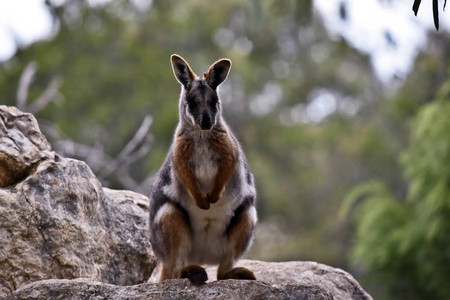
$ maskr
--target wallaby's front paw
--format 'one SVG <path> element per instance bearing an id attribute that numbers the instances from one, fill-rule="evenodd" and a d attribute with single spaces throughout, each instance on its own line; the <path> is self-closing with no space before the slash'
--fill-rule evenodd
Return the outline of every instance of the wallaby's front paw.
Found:
<path id="1" fill-rule="evenodd" d="M 207 197 L 206 197 L 202 195 L 201 197 L 197 197 L 195 200 L 197 206 L 201 209 L 206 210 L 210 208 L 210 204 Z"/>
<path id="2" fill-rule="evenodd" d="M 209 203 L 216 203 L 221 197 L 221 195 L 219 194 L 210 192 L 210 193 L 207 194 L 207 199 Z"/>

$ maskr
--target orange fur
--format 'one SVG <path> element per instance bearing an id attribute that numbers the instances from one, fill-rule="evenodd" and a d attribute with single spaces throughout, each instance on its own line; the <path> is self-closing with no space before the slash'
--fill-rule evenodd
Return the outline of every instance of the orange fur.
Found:
<path id="1" fill-rule="evenodd" d="M 253 222 L 247 214 L 241 216 L 236 226 L 233 226 L 228 235 L 228 239 L 230 243 L 234 246 L 233 252 L 236 253 L 243 253 L 243 252 L 248 240 L 248 237 L 251 235 L 252 231 Z"/>
<path id="2" fill-rule="evenodd" d="M 211 146 L 213 150 L 220 158 L 220 160 L 217 174 L 215 179 L 213 185 L 207 195 L 208 200 L 210 203 L 214 203 L 218 201 L 221 197 L 224 191 L 226 186 L 230 181 L 232 176 L 235 171 L 237 163 L 237 153 L 235 145 L 226 131 L 218 129 L 215 129 L 211 139 Z"/>
<path id="3" fill-rule="evenodd" d="M 190 163 L 194 150 L 194 146 L 191 141 L 183 137 L 181 133 L 176 136 L 173 154 L 174 166 L 175 173 L 180 182 L 184 186 L 191 197 L 195 201 L 197 206 L 202 209 L 208 209 L 210 205 L 207 199 L 201 191 Z"/>
<path id="4" fill-rule="evenodd" d="M 212 150 L 220 157 L 218 171 L 213 184 L 206 198 L 201 191 L 190 163 L 194 150 L 194 146 L 192 142 L 182 136 L 182 132 L 176 135 L 173 157 L 174 163 L 175 173 L 177 177 L 188 192 L 191 197 L 195 200 L 197 206 L 202 209 L 208 209 L 211 203 L 215 203 L 220 199 L 236 168 L 237 164 L 237 151 L 235 145 L 226 131 L 221 128 L 215 128 L 211 134 L 210 141 Z"/>
<path id="5" fill-rule="evenodd" d="M 184 261 L 178 261 L 176 260 L 183 256 L 181 251 L 187 251 L 187 245 L 191 237 L 191 232 L 189 228 L 189 225 L 186 221 L 182 213 L 178 210 L 174 210 L 174 211 L 166 215 L 162 221 L 162 230 L 168 238 L 167 241 L 169 245 L 168 249 L 169 248 L 172 253 L 166 253 L 171 259 L 171 261 L 162 265 L 162 268 L 159 280 L 160 282 L 166 279 L 176 278 L 178 274 L 177 275 L 177 270 L 182 267 Z"/>
<path id="6" fill-rule="evenodd" d="M 218 268 L 217 276 L 218 280 L 224 279 L 228 279 L 232 278 L 239 279 L 236 277 L 230 277 L 232 273 L 228 273 L 233 271 L 233 264 L 239 257 L 243 253 L 248 242 L 249 235 L 251 236 L 253 228 L 253 222 L 251 218 L 246 214 L 242 214 L 230 230 L 227 234 L 228 238 L 227 243 L 227 247 L 226 256 L 220 264 Z M 246 279 L 252 279 L 250 278 L 243 278 Z"/>

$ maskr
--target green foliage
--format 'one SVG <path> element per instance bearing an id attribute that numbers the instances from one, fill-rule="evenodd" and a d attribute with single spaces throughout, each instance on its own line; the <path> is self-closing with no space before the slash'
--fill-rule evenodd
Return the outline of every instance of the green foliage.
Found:
<path id="1" fill-rule="evenodd" d="M 449 299 L 450 289 L 448 282 L 450 275 L 450 240 L 448 236 L 450 229 L 450 160 L 450 89 L 450 81 L 448 81 L 439 92 L 435 101 L 422 108 L 414 121 L 412 135 L 410 144 L 401 157 L 405 172 L 405 178 L 408 184 L 408 191 L 406 199 L 399 201 L 381 182 L 371 182 L 355 188 L 348 196 L 342 209 L 345 214 L 355 205 L 354 215 L 357 226 L 356 239 L 352 254 L 354 261 L 362 263 L 374 275 L 389 283 L 387 290 L 396 299 Z"/>

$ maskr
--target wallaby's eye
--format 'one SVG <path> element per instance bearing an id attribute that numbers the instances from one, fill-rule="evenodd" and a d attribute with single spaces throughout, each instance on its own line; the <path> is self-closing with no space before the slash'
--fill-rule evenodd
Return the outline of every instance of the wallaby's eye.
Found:
<path id="1" fill-rule="evenodd" d="M 213 108 L 217 108 L 216 107 L 218 103 L 218 99 L 217 97 L 213 97 L 210 102 L 210 106 Z"/>
<path id="2" fill-rule="evenodd" d="M 192 111 L 193 110 L 197 107 L 197 102 L 193 99 L 189 99 L 188 97 L 187 101 L 189 109 L 190 110 Z"/>

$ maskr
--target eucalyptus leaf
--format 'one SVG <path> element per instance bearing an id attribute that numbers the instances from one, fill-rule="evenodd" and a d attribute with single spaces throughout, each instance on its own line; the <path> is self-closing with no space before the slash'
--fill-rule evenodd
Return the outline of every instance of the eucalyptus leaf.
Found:
<path id="1" fill-rule="evenodd" d="M 433 0 L 433 14 L 434 24 L 436 28 L 436 30 L 439 30 L 439 19 L 438 4 L 438 0 Z"/>
<path id="2" fill-rule="evenodd" d="M 416 16 L 417 16 L 418 10 L 421 3 L 421 0 L 415 0 L 413 4 L 413 11 L 415 15 Z"/>

